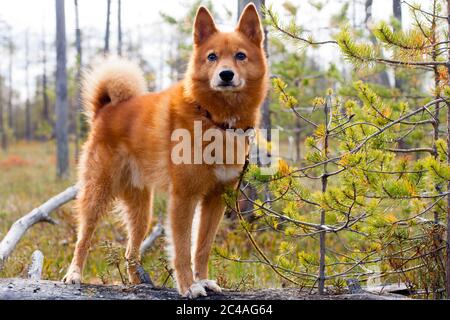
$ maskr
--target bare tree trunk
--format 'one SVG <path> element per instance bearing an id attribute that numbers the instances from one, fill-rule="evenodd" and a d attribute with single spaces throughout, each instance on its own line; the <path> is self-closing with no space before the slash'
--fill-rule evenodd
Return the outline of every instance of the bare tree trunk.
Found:
<path id="1" fill-rule="evenodd" d="M 435 107 L 433 127 L 433 155 L 436 160 L 438 157 L 437 147 L 436 143 L 439 138 L 440 115 L 439 103 L 435 103 Z M 437 61 L 437 49 L 440 48 L 435 46 L 438 41 L 437 18 L 433 17 L 431 21 L 430 36 L 430 42 L 434 49 L 432 53 L 432 61 Z M 438 89 L 440 85 L 440 76 L 439 71 L 437 66 L 433 66 L 434 78 L 434 98 L 436 99 L 440 98 L 440 94 L 438 93 Z M 434 222 L 436 225 L 440 225 L 440 218 L 439 213 L 440 209 L 439 207 L 434 209 Z M 441 245 L 443 242 L 442 236 L 437 233 L 434 236 L 435 241 Z M 443 256 L 441 252 L 436 255 L 436 264 L 443 260 Z M 433 4 L 433 14 L 438 14 L 437 9 L 437 0 L 435 0 Z M 438 300 L 440 294 L 437 290 L 433 290 L 433 298 Z M 441 189 L 442 185 L 438 184 L 435 184 L 435 189 L 438 193 Z M 400 80 L 397 84 L 398 79 L 396 77 L 396 88 L 401 89 L 401 85 Z M 396 11 L 396 3 L 399 0 L 394 0 L 394 14 Z M 397 10 L 400 10 L 400 16 L 396 18 L 401 20 L 401 8 Z M 405 144 L 402 145 L 399 143 L 400 148 L 405 148 Z M 397 5 L 401 6 L 401 3 Z"/>
<path id="2" fill-rule="evenodd" d="M 446 250 L 446 289 L 447 299 L 450 299 L 450 192 L 447 196 L 447 227 Z M 450 166 L 450 104 L 447 104 L 447 162 Z M 448 53 L 447 68 L 450 74 L 450 49 Z M 447 0 L 447 13 L 450 17 L 450 0 Z M 450 40 L 450 18 L 448 21 L 448 36 Z M 450 180 L 447 185 L 447 191 L 450 191 Z M 450 85 L 450 78 L 449 83 Z"/>
<path id="3" fill-rule="evenodd" d="M 355 28 L 356 28 L 356 0 L 352 0 L 352 27 Z"/>
<path id="4" fill-rule="evenodd" d="M 401 0 L 393 0 L 393 11 L 395 19 L 398 21 L 398 28 L 394 30 L 402 31 L 402 13 Z M 394 84 L 396 89 L 401 90 L 403 83 L 402 79 L 400 78 L 398 74 L 399 72 L 396 70 L 394 70 Z M 400 149 L 407 149 L 408 147 L 404 140 L 405 139 L 400 139 L 398 145 Z M 438 112 L 439 108 L 436 108 L 437 112 Z"/>
<path id="5" fill-rule="evenodd" d="M 372 18 L 372 12 L 373 0 L 365 0 L 365 21 L 364 21 L 367 28 L 367 29 L 371 29 L 369 27 L 369 23 L 371 22 Z"/>
<path id="6" fill-rule="evenodd" d="M 20 117 L 19 109 L 16 104 L 13 113 L 14 111 L 14 127 L 13 131 L 14 131 L 15 140 L 17 141 L 21 138 L 23 138 L 20 133 L 19 130 L 20 126 L 19 122 L 19 115 Z"/>
<path id="7" fill-rule="evenodd" d="M 176 48 L 176 42 L 174 35 L 172 35 L 170 36 L 169 45 L 170 49 L 169 56 L 169 61 L 173 61 L 175 60 L 176 52 L 175 54 Z M 175 63 L 171 63 L 170 66 L 170 70 L 169 72 L 171 81 L 177 81 L 178 76 L 176 70 L 176 65 Z"/>
<path id="8" fill-rule="evenodd" d="M 300 148 L 301 140 L 301 123 L 300 118 L 296 117 L 295 133 L 295 146 L 296 162 L 299 162 L 301 158 L 301 152 Z"/>
<path id="9" fill-rule="evenodd" d="M 370 28 L 370 24 L 372 21 L 373 4 L 373 0 L 365 0 L 365 15 L 366 13 L 365 20 L 365 24 L 368 30 L 371 31 Z M 386 71 L 382 71 L 379 76 L 381 77 L 378 79 L 376 79 L 378 83 L 390 88 L 390 84 L 388 75 Z M 371 41 L 374 45 L 376 42 L 376 38 L 371 33 L 370 38 Z"/>
<path id="10" fill-rule="evenodd" d="M 13 64 L 14 44 L 12 34 L 10 36 L 8 47 L 9 58 L 8 83 L 9 90 L 8 95 L 8 127 L 12 130 L 14 126 L 13 104 L 13 87 L 12 83 L 13 79 Z"/>
<path id="11" fill-rule="evenodd" d="M 31 112 L 30 94 L 29 81 L 29 68 L 30 64 L 29 53 L 29 30 L 27 30 L 25 36 L 25 54 L 26 58 L 25 69 L 26 77 L 25 81 L 26 89 L 26 99 L 25 122 L 25 137 L 27 141 L 31 141 L 32 139 L 32 135 Z"/>
<path id="12" fill-rule="evenodd" d="M 7 150 L 7 140 L 5 126 L 5 119 L 4 114 L 5 109 L 4 108 L 3 89 L 3 78 L 1 74 L 0 75 L 0 136 L 2 149 L 5 151 Z"/>
<path id="13" fill-rule="evenodd" d="M 48 89 L 47 68 L 47 55 L 46 34 L 45 29 L 43 29 L 42 43 L 43 59 L 42 61 L 43 65 L 42 64 L 43 69 L 42 88 L 43 107 L 42 116 L 45 122 L 49 124 L 51 124 L 49 107 Z"/>
<path id="14" fill-rule="evenodd" d="M 256 7 L 258 9 L 258 13 L 262 15 L 261 9 L 265 4 L 265 0 L 238 0 L 238 20 L 239 18 L 243 12 L 243 11 L 245 8 L 249 3 L 253 3 Z"/>
<path id="15" fill-rule="evenodd" d="M 402 13 L 401 0 L 393 0 L 393 10 L 394 16 L 400 23 L 401 26 L 402 24 Z"/>
<path id="16" fill-rule="evenodd" d="M 75 17 L 76 39 L 77 60 L 76 81 L 76 92 L 75 115 L 74 119 L 75 123 L 75 160 L 78 161 L 79 157 L 80 133 L 81 110 L 82 110 L 81 103 L 82 105 L 81 96 L 81 79 L 82 57 L 82 37 L 81 30 L 79 24 L 79 13 L 78 0 L 74 0 L 75 10 Z"/>
<path id="17" fill-rule="evenodd" d="M 122 56 L 122 48 L 123 44 L 122 35 L 122 1 L 120 0 L 118 0 L 118 55 L 121 56 Z"/>
<path id="18" fill-rule="evenodd" d="M 64 0 L 56 0 L 56 36 L 57 58 L 56 85 L 56 128 L 57 150 L 57 174 L 59 178 L 64 178 L 68 177 L 69 162 L 68 153 L 68 111 L 67 88 L 67 75 L 66 66 L 67 62 L 66 49 L 65 11 Z"/>
<path id="19" fill-rule="evenodd" d="M 326 277 L 325 273 L 326 261 L 326 233 L 323 229 L 319 236 L 319 249 L 320 253 L 319 262 L 318 292 L 321 295 L 325 294 L 325 283 Z M 332 112 L 332 104 L 331 97 L 328 95 L 326 104 L 324 109 L 326 130 L 324 142 L 323 150 L 325 157 L 328 157 L 329 137 L 329 125 L 331 122 L 330 120 Z M 324 164 L 324 172 L 321 179 L 322 185 L 322 193 L 325 193 L 327 190 L 328 181 L 327 168 L 327 164 Z M 326 221 L 326 213 L 324 208 L 321 211 L 320 225 L 325 225 Z"/>
<path id="20" fill-rule="evenodd" d="M 261 128 L 267 130 L 267 141 L 270 142 L 271 140 L 271 135 L 270 133 L 271 123 L 270 100 L 268 96 L 263 103 L 261 111 L 262 116 L 261 119 Z M 250 3 L 254 3 L 262 19 L 265 19 L 261 9 L 265 6 L 265 0 L 238 0 L 238 17 L 241 15 L 245 7 Z M 268 31 L 266 27 L 264 27 L 265 40 L 264 41 L 264 48 L 268 59 Z"/>
<path id="21" fill-rule="evenodd" d="M 104 54 L 108 54 L 110 51 L 110 24 L 111 6 L 111 0 L 107 0 L 107 14 L 106 27 L 104 43 Z"/>
<path id="22" fill-rule="evenodd" d="M 398 30 L 401 30 L 402 28 L 402 11 L 401 0 L 393 0 L 393 11 L 395 19 L 398 21 L 399 25 Z M 401 89 L 402 83 L 402 81 L 398 76 L 396 72 L 395 77 L 395 86 L 397 89 Z"/>

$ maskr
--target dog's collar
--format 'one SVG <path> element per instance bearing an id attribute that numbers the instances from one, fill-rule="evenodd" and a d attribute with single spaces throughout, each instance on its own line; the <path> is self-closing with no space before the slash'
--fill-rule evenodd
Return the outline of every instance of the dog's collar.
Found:
<path id="1" fill-rule="evenodd" d="M 206 118 L 211 122 L 218 128 L 225 131 L 228 130 L 235 130 L 239 129 L 239 128 L 232 126 L 227 122 L 219 123 L 215 121 L 214 120 L 210 112 L 201 106 L 202 105 L 197 104 L 196 106 L 196 110 L 204 117 Z M 253 130 L 254 128 L 252 127 L 248 127 L 244 129 L 244 133 L 245 132 L 248 130 Z"/>

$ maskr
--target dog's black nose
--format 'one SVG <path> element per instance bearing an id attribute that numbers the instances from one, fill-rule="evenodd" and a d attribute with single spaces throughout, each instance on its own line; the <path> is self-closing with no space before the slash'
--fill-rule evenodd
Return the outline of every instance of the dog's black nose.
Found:
<path id="1" fill-rule="evenodd" d="M 219 77 L 220 75 L 221 80 L 225 82 L 231 82 L 233 80 L 234 76 L 234 72 L 230 70 L 226 70 L 221 72 L 220 71 Z"/>

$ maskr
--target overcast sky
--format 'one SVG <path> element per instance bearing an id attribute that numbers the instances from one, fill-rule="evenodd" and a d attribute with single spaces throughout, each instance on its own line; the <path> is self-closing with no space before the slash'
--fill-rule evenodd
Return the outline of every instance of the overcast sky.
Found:
<path id="1" fill-rule="evenodd" d="M 138 29 L 141 38 L 146 40 L 143 46 L 147 59 L 157 68 L 165 58 L 164 51 L 159 47 L 155 47 L 155 39 L 160 39 L 169 36 L 161 23 L 160 13 L 164 12 L 177 17 L 183 16 L 186 12 L 186 6 L 182 3 L 189 3 L 189 0 L 122 0 L 123 14 L 123 29 L 127 36 L 135 37 Z M 14 40 L 23 48 L 25 31 L 29 29 L 32 66 L 30 74 L 33 84 L 33 76 L 40 72 L 39 62 L 40 56 L 39 42 L 44 29 L 49 43 L 54 41 L 55 18 L 54 13 L 55 0 L 0 0 L 0 20 L 4 20 L 13 27 Z M 98 33 L 98 37 L 102 38 L 105 26 L 106 0 L 79 0 L 80 18 L 80 24 L 84 33 Z M 300 5 L 300 17 L 302 25 L 306 26 L 314 32 L 318 37 L 329 37 L 320 29 L 328 25 L 330 14 L 337 12 L 342 5 L 342 1 L 334 1 L 327 5 L 320 15 L 309 5 L 307 0 L 290 0 Z M 224 29 L 231 29 L 235 24 L 237 17 L 237 0 L 213 0 L 215 9 L 223 18 L 226 10 L 232 11 L 233 18 L 220 26 Z M 374 6 L 373 10 L 374 20 L 388 19 L 392 14 L 392 0 L 374 0 Z M 66 21 L 68 44 L 74 44 L 74 0 L 66 0 Z M 14 83 L 23 86 L 25 77 L 20 64 L 24 63 L 24 49 L 17 51 L 17 61 Z M 112 0 L 112 25 L 111 46 L 114 51 L 116 42 L 116 12 L 117 0 Z M 333 59 L 334 55 L 331 50 L 322 50 L 316 53 L 325 63 Z M 272 4 L 277 11 L 282 12 L 282 0 L 266 0 L 268 5 Z M 407 9 L 404 4 L 404 25 L 408 25 L 411 21 Z M 7 59 L 0 59 L 0 71 L 5 75 Z M 427 4 L 430 0 L 417 0 L 413 2 Z M 355 19 L 362 19 L 364 13 L 360 11 Z M 0 50 L 0 57 L 4 57 L 5 53 Z M 69 58 L 74 56 L 69 50 Z M 51 63 L 53 57 L 48 57 Z M 315 0 L 317 2 L 328 2 Z"/>

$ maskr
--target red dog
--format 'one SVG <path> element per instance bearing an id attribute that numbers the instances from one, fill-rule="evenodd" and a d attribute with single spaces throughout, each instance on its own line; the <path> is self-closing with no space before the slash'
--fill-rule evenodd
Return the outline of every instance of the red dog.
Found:
<path id="1" fill-rule="evenodd" d="M 243 166 L 242 160 L 226 164 L 186 163 L 173 162 L 173 151 L 176 144 L 172 134 L 178 130 L 194 135 L 195 123 L 199 123 L 202 130 L 216 129 L 225 137 L 228 129 L 244 129 L 257 127 L 259 108 L 266 95 L 268 78 L 266 57 L 263 48 L 264 35 L 256 8 L 251 4 L 246 7 L 234 32 L 225 33 L 218 30 L 208 10 L 202 6 L 198 9 L 194 27 L 194 48 L 185 79 L 166 90 L 158 93 L 146 93 L 145 82 L 141 72 L 133 63 L 117 58 L 108 58 L 86 75 L 84 86 L 84 104 L 91 123 L 91 131 L 80 161 L 79 178 L 81 190 L 77 202 L 79 225 L 78 237 L 73 260 L 63 281 L 67 283 L 80 283 L 92 235 L 99 219 L 107 213 L 113 200 L 117 199 L 122 203 L 129 237 L 126 253 L 130 283 L 141 283 L 135 269 L 140 262 L 139 248 L 148 230 L 151 216 L 152 198 L 155 189 L 166 189 L 169 195 L 168 216 L 168 237 L 173 247 L 172 261 L 180 294 L 192 298 L 206 295 L 206 289 L 218 292 L 222 291 L 216 282 L 208 279 L 208 259 L 219 224 L 224 212 L 222 195 L 226 187 L 235 186 Z M 195 254 L 191 260 L 191 235 L 194 212 L 199 203 L 201 207 Z M 195 152 L 193 144 L 191 153 L 182 155 L 190 157 Z"/>

